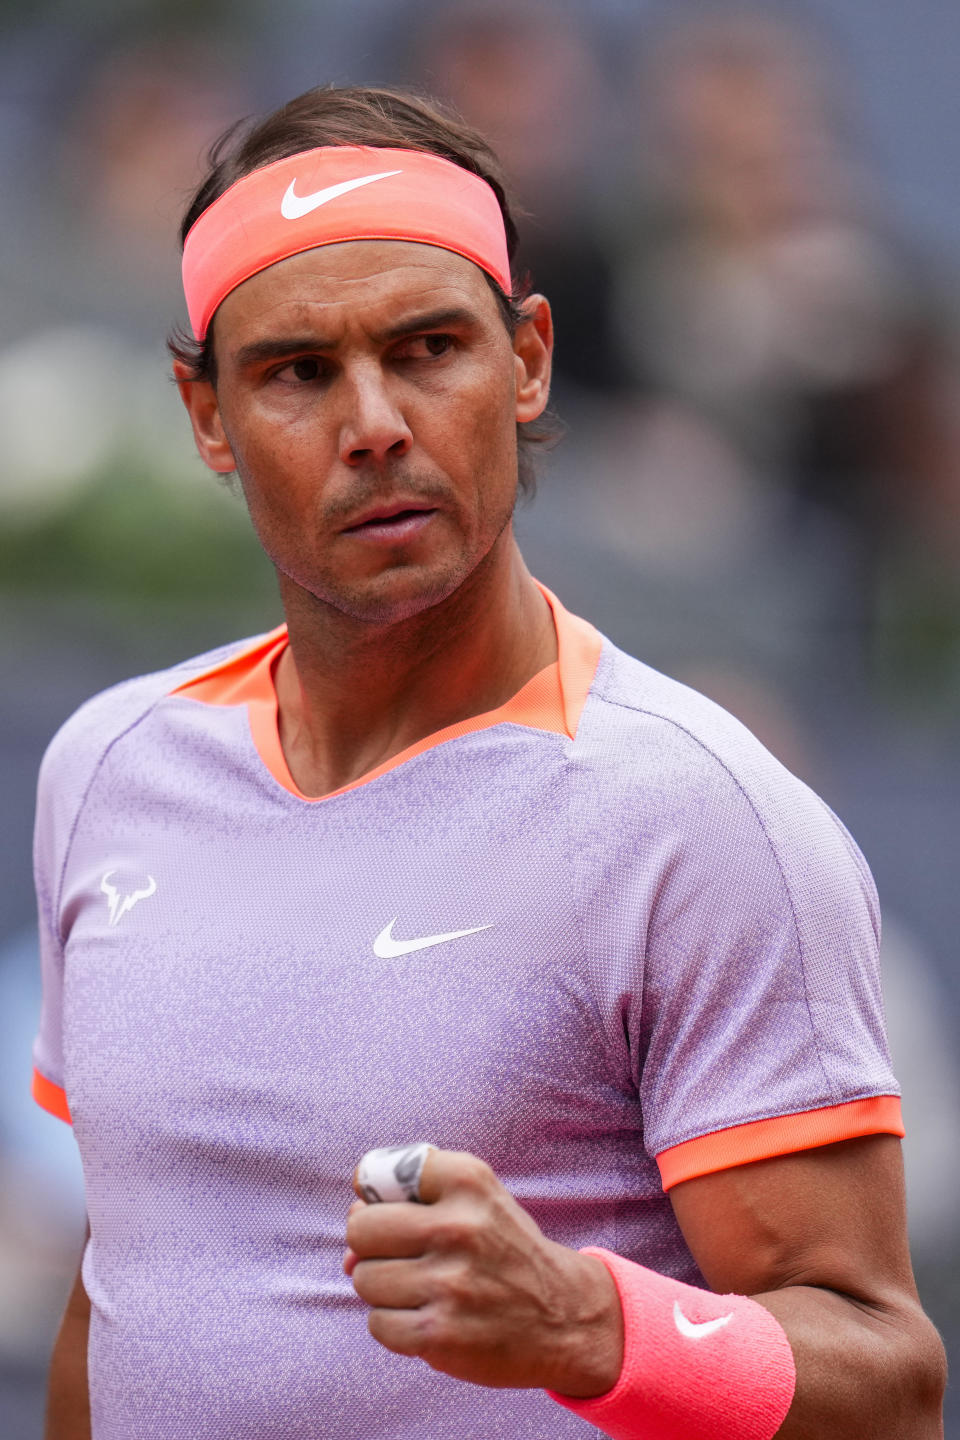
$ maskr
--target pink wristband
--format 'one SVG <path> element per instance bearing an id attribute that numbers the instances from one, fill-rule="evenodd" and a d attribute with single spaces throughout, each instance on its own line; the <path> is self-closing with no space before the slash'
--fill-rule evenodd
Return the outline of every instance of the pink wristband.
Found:
<path id="1" fill-rule="evenodd" d="M 747 1296 L 714 1294 L 663 1276 L 601 1248 L 587 1247 L 583 1253 L 595 1255 L 607 1266 L 617 1286 L 624 1318 L 624 1358 L 620 1377 L 612 1389 L 599 1397 L 579 1399 L 547 1391 L 553 1399 L 617 1440 L 772 1440 L 790 1408 L 795 1388 L 795 1364 L 787 1337 L 772 1313 Z"/>

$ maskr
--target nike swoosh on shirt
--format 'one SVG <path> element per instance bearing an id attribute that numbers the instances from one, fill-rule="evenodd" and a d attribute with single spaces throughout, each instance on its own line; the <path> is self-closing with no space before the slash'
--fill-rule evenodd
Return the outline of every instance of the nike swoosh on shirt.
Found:
<path id="1" fill-rule="evenodd" d="M 683 1312 L 678 1302 L 674 1301 L 673 1316 L 677 1331 L 686 1338 L 693 1340 L 703 1339 L 725 1327 L 733 1318 L 733 1312 L 709 1321 L 697 1323 L 690 1321 Z"/>
<path id="2" fill-rule="evenodd" d="M 322 189 L 304 197 L 296 196 L 295 189 L 296 179 L 290 182 L 281 202 L 281 215 L 289 220 L 299 219 L 327 202 L 362 186 L 402 173 L 400 169 L 351 179 Z"/>
<path id="3" fill-rule="evenodd" d="M 396 917 L 382 930 L 373 943 L 374 954 L 379 958 L 394 958 L 483 931 L 494 926 L 488 925 L 409 940 L 398 940 L 393 938 L 392 933 L 393 927 L 396 922 Z"/>

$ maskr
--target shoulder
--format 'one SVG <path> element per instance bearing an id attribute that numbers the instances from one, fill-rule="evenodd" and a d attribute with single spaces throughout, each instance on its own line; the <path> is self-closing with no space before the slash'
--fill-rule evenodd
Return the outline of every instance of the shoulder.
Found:
<path id="1" fill-rule="evenodd" d="M 241 640 L 187 659 L 167 668 L 126 680 L 95 695 L 81 705 L 59 729 L 49 744 L 41 764 L 38 791 L 38 826 L 48 823 L 58 828 L 77 814 L 101 764 L 116 743 L 148 718 L 165 698 L 195 675 L 215 665 L 252 642 Z"/>
<path id="2" fill-rule="evenodd" d="M 746 800 L 764 808 L 771 797 L 789 791 L 807 790 L 738 719 L 706 696 L 606 644 L 581 724 L 584 747 L 600 765 L 628 787 L 633 783 L 665 790 L 673 787 L 680 796 L 708 798 L 730 790 L 740 791 Z"/>
<path id="3" fill-rule="evenodd" d="M 767 852 L 788 887 L 802 875 L 809 882 L 812 863 L 822 877 L 833 869 L 856 881 L 872 911 L 875 907 L 873 883 L 863 857 L 840 820 L 813 790 L 781 764 L 739 720 L 707 697 L 606 644 L 581 725 L 586 760 L 608 802 L 642 817 L 643 830 L 684 838 L 692 849 L 710 848 L 716 861 L 733 848 L 743 854 Z"/>
<path id="4" fill-rule="evenodd" d="M 212 667 L 253 643 L 250 639 L 236 641 L 192 657 L 160 670 L 125 680 L 93 696 L 81 705 L 56 732 L 44 756 L 42 770 L 56 769 L 65 762 L 72 767 L 97 762 L 121 735 L 144 719 L 160 702 L 194 676 Z"/>

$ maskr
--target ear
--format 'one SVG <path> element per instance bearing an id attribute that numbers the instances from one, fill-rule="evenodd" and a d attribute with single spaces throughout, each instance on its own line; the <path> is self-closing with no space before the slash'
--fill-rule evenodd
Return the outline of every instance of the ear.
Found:
<path id="1" fill-rule="evenodd" d="M 527 298 L 523 305 L 524 318 L 518 326 L 514 338 L 516 393 L 516 419 L 518 423 L 526 423 L 539 417 L 547 406 L 550 388 L 553 342 L 553 324 L 549 303 L 543 295 L 535 294 Z"/>
<path id="2" fill-rule="evenodd" d="M 209 381 L 191 378 L 189 368 L 181 361 L 173 360 L 173 373 L 182 400 L 189 415 L 198 452 L 205 464 L 217 473 L 228 474 L 236 469 L 235 459 L 223 428 L 216 391 Z"/>

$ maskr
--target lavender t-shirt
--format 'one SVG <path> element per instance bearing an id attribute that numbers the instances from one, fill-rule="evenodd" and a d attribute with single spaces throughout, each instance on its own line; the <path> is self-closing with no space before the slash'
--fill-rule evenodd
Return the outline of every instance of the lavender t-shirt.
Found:
<path id="1" fill-rule="evenodd" d="M 571 1246 L 602 1245 L 672 1276 L 703 1284 L 664 1191 L 657 1156 L 702 1173 L 719 1138 L 728 1165 L 752 1158 L 787 1125 L 788 1149 L 823 1142 L 823 1117 L 861 1115 L 897 1092 L 883 1038 L 874 889 L 862 858 L 832 813 L 725 711 L 597 639 L 593 670 L 567 729 L 510 711 L 430 744 L 346 791 L 313 803 L 279 780 L 264 759 L 251 706 L 190 689 L 193 676 L 229 670 L 239 646 L 118 687 L 85 704 L 52 743 L 41 774 L 37 850 L 45 997 L 36 1057 L 40 1100 L 72 1118 L 83 1162 L 92 1235 L 82 1270 L 92 1305 L 89 1370 L 94 1440 L 443 1440 L 537 1440 L 597 1433 L 539 1391 L 495 1390 L 460 1383 L 380 1347 L 366 1333 L 366 1309 L 341 1269 L 351 1172 L 366 1149 L 421 1138 L 481 1155 L 550 1238 Z"/>

